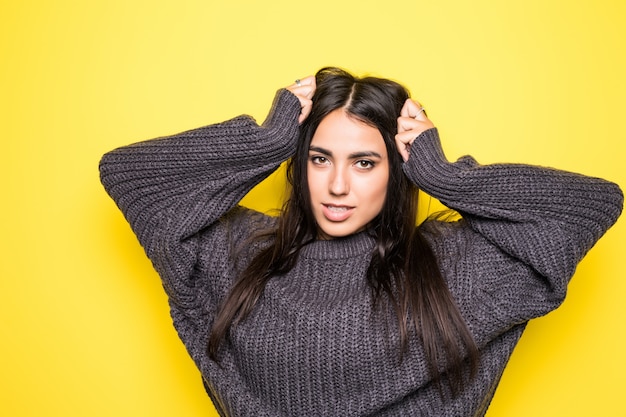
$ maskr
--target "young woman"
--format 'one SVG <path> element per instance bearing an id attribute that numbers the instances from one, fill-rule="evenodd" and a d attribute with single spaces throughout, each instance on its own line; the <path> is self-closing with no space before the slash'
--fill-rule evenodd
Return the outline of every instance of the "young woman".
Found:
<path id="1" fill-rule="evenodd" d="M 398 83 L 378 78 L 357 78 L 337 68 L 326 68 L 280 91 L 263 126 L 246 116 L 202 128 L 117 149 L 105 155 L 100 164 L 102 183 L 125 215 L 163 281 L 177 331 L 202 374 L 208 392 L 221 415 L 236 416 L 432 416 L 483 416 L 507 361 L 528 320 L 551 311 L 561 303 L 577 263 L 614 222 L 622 211 L 623 195 L 615 183 L 542 167 L 503 164 L 482 166 L 469 156 L 450 163 L 441 150 L 438 134 L 422 107 Z M 242 197 L 286 160 L 291 193 L 279 217 L 272 217 L 237 206 Z M 416 228 L 415 219 L 418 187 L 463 216 L 458 222 L 429 220 Z"/>

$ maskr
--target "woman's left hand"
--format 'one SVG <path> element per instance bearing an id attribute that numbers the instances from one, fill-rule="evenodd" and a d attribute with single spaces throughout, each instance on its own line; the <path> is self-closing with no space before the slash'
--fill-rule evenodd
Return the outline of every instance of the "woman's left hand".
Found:
<path id="1" fill-rule="evenodd" d="M 398 132 L 395 138 L 396 145 L 399 152 L 405 162 L 409 159 L 410 148 L 415 139 L 423 132 L 434 127 L 433 123 L 426 115 L 425 110 L 419 102 L 409 98 L 402 107 L 400 116 L 397 122 Z"/>

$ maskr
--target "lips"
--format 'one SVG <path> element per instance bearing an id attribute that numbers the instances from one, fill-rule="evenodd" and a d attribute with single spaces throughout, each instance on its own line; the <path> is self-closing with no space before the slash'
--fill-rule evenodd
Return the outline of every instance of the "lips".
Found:
<path id="1" fill-rule="evenodd" d="M 342 205 L 326 204 L 322 204 L 322 210 L 324 217 L 330 221 L 335 222 L 340 222 L 345 220 L 351 216 L 355 208 L 351 206 Z"/>

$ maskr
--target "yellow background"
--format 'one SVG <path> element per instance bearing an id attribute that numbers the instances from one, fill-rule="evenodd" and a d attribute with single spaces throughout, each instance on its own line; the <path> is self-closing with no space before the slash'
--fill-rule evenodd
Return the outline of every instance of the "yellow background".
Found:
<path id="1" fill-rule="evenodd" d="M 214 416 L 198 374 L 172 328 L 160 282 L 124 220 L 98 182 L 97 165 L 101 154 L 114 147 L 223 120 L 245 112 L 263 120 L 276 89 L 329 64 L 342 66 L 359 74 L 370 73 L 400 80 L 422 101 L 442 133 L 445 150 L 451 159 L 470 152 L 482 163 L 506 161 L 549 165 L 611 179 L 626 188 L 625 150 L 626 130 L 626 4 L 623 0 L 575 1 L 422 1 L 322 0 L 313 2 L 267 1 L 28 0 L 5 2 L 0 6 L 0 98 L 2 220 L 0 300 L 0 416 Z M 625 416 L 626 358 L 625 221 L 622 217 L 580 265 L 562 308 L 530 324 L 506 371 L 487 416 Z M 277 205 L 284 182 L 274 175 L 244 201 L 263 210 Z"/>

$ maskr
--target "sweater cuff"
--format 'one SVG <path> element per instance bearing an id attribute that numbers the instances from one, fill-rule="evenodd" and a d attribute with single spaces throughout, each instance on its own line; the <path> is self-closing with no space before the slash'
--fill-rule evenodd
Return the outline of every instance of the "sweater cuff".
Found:
<path id="1" fill-rule="evenodd" d="M 269 152 L 279 161 L 283 161 L 291 157 L 295 151 L 299 130 L 298 118 L 301 108 L 298 98 L 292 93 L 285 89 L 279 89 L 276 94 L 271 108 L 264 122 L 260 127 L 264 130 L 262 145 L 265 152 Z"/>
<path id="2" fill-rule="evenodd" d="M 409 160 L 403 164 L 403 171 L 411 181 L 426 193 L 441 200 L 446 200 L 452 196 L 461 184 L 463 172 L 479 165 L 477 161 L 471 156 L 465 156 L 453 163 L 447 159 L 442 148 L 437 128 L 432 128 L 423 132 L 416 138 L 411 147 Z"/>
<path id="3" fill-rule="evenodd" d="M 409 179 L 420 188 L 427 192 L 428 186 L 433 184 L 436 179 L 432 177 L 439 174 L 437 173 L 444 170 L 449 163 L 442 149 L 437 128 L 431 128 L 421 133 L 414 141 L 411 146 L 409 158 L 403 165 L 403 170 Z"/>
<path id="4" fill-rule="evenodd" d="M 271 108 L 262 126 L 269 129 L 276 128 L 291 128 L 294 126 L 298 127 L 298 117 L 301 109 L 299 101 L 297 97 L 287 89 L 283 88 L 277 91 Z"/>

